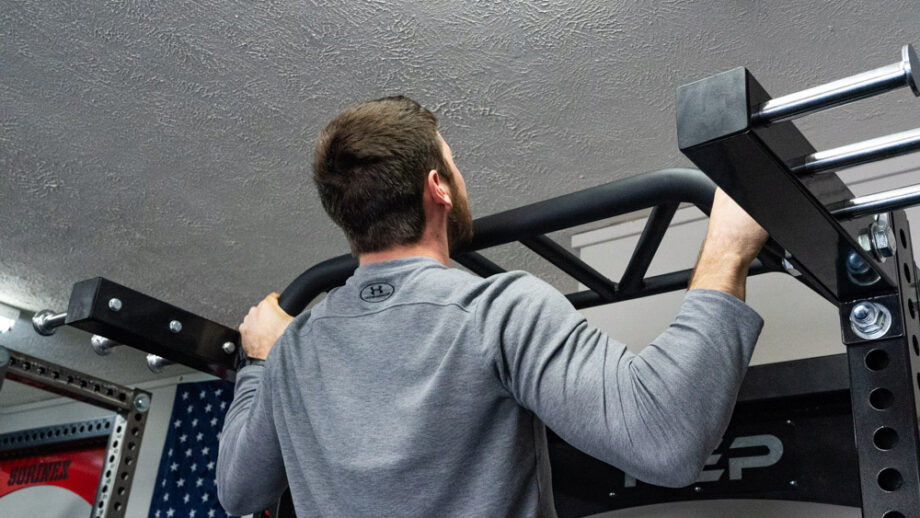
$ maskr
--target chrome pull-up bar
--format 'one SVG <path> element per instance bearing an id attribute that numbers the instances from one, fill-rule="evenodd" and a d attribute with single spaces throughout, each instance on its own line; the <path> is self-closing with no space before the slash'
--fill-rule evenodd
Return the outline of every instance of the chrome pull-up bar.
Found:
<path id="1" fill-rule="evenodd" d="M 902 58 L 900 62 L 791 94 L 772 99 L 764 103 L 751 117 L 753 124 L 768 124 L 796 118 L 818 111 L 845 104 L 903 87 L 909 86 L 916 96 L 920 96 L 920 61 L 912 45 L 905 45 L 902 49 Z"/>
<path id="2" fill-rule="evenodd" d="M 805 157 L 804 162 L 790 168 L 794 173 L 801 175 L 836 171 L 872 162 L 908 154 L 920 150 L 920 129 L 914 129 L 861 142 L 814 153 Z"/>
<path id="3" fill-rule="evenodd" d="M 827 207 L 832 215 L 839 219 L 850 219 L 868 215 L 877 214 L 905 208 L 920 204 L 920 184 L 918 184 L 888 191 L 854 198 L 838 205 Z"/>

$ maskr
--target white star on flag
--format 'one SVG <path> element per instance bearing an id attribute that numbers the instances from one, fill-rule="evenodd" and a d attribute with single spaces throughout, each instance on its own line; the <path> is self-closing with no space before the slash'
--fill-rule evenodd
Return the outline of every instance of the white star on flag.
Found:
<path id="1" fill-rule="evenodd" d="M 228 518 L 217 499 L 215 474 L 220 433 L 225 411 L 232 400 L 233 394 L 232 384 L 216 380 L 181 384 L 175 393 L 172 415 L 167 422 L 167 436 L 163 445 L 159 471 L 154 489 L 153 504 L 140 518 Z"/>

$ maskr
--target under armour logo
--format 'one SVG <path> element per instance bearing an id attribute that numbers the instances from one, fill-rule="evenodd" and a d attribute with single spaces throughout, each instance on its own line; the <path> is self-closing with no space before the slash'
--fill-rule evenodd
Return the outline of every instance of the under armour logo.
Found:
<path id="1" fill-rule="evenodd" d="M 360 298 L 367 302 L 381 302 L 389 298 L 395 292 L 395 288 L 391 284 L 383 282 L 385 283 L 376 283 L 365 286 L 360 293 Z"/>

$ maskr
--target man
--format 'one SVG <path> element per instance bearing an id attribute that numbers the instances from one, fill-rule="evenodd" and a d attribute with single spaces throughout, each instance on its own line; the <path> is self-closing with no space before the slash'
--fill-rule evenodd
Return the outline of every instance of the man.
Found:
<path id="1" fill-rule="evenodd" d="M 309 311 L 293 319 L 281 312 L 274 294 L 252 308 L 240 328 L 243 347 L 254 363 L 241 368 L 221 439 L 218 467 L 218 497 L 230 514 L 245 514 L 269 506 L 289 484 L 298 516 L 555 516 L 544 423 L 570 444 L 649 483 L 678 487 L 693 483 L 726 426 L 763 321 L 743 303 L 747 270 L 767 237 L 765 231 L 722 192 L 716 192 L 708 233 L 690 287 L 675 322 L 637 355 L 588 324 L 560 292 L 522 271 L 481 278 L 448 267 L 450 250 L 470 240 L 472 227 L 464 181 L 431 113 L 408 98 L 394 97 L 359 104 L 346 110 L 325 128 L 317 143 L 313 175 L 325 210 L 345 233 L 361 264 L 352 277 Z"/>

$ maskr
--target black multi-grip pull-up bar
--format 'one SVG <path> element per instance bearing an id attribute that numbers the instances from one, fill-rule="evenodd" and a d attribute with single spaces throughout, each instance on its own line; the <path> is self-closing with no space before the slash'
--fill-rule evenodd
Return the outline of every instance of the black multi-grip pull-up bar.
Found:
<path id="1" fill-rule="evenodd" d="M 686 288 L 692 272 L 684 270 L 648 277 L 647 270 L 679 205 L 687 202 L 708 213 L 716 183 L 743 206 L 772 235 L 751 273 L 786 270 L 839 308 L 849 370 L 852 416 L 844 415 L 832 426 L 855 428 L 864 516 L 901 518 L 920 508 L 916 390 L 920 390 L 920 347 L 916 346 L 918 336 L 916 270 L 910 247 L 910 234 L 902 208 L 920 203 L 920 185 L 856 198 L 833 171 L 920 150 L 920 130 L 904 132 L 818 153 L 790 121 L 795 118 L 906 86 L 918 95 L 920 66 L 913 48 L 905 45 L 898 63 L 783 97 L 771 98 L 745 68 L 738 68 L 683 86 L 678 90 L 677 125 L 679 148 L 703 170 L 671 169 L 639 175 L 475 220 L 473 243 L 452 258 L 475 274 L 486 276 L 506 271 L 479 251 L 518 241 L 588 288 L 566 295 L 575 307 L 584 308 Z M 110 281 L 98 277 L 75 284 L 67 312 L 42 311 L 34 317 L 35 330 L 46 335 L 65 323 L 94 333 L 93 348 L 103 355 L 120 342 L 149 352 L 148 364 L 156 370 L 174 361 L 230 379 L 240 350 L 236 331 Z M 605 277 L 546 234 L 644 209 L 653 209 L 620 281 Z M 774 400 L 819 396 L 839 406 L 840 387 L 828 380 L 840 378 L 841 361 L 780 365 L 774 370 L 790 383 L 805 386 L 800 391 L 755 391 L 770 409 Z M 299 313 L 320 294 L 345 282 L 358 264 L 348 255 L 327 260 L 303 272 L 280 296 L 281 307 L 291 314 Z M 797 494 L 789 489 L 762 492 L 773 497 L 853 504 L 852 499 L 833 494 L 836 486 L 827 480 L 848 475 L 835 472 L 792 484 Z M 654 501 L 656 497 L 609 499 L 607 493 L 592 493 L 568 500 L 557 494 L 560 515 L 625 507 Z M 842 433 L 842 454 L 822 453 L 822 462 L 832 463 L 853 453 L 845 446 L 850 433 Z M 876 396 L 881 388 L 899 396 L 897 404 L 880 403 Z M 896 444 L 875 442 L 874 434 L 883 429 L 894 434 Z M 805 379 L 828 378 L 815 386 L 797 382 L 797 376 Z M 665 499 L 687 499 L 701 496 L 698 491 Z M 590 461 L 581 458 L 560 463 L 587 466 Z M 752 372 L 766 372 L 767 366 L 752 368 Z M 595 491 L 590 485 L 572 491 Z M 818 407 L 809 402 L 800 412 Z"/>

